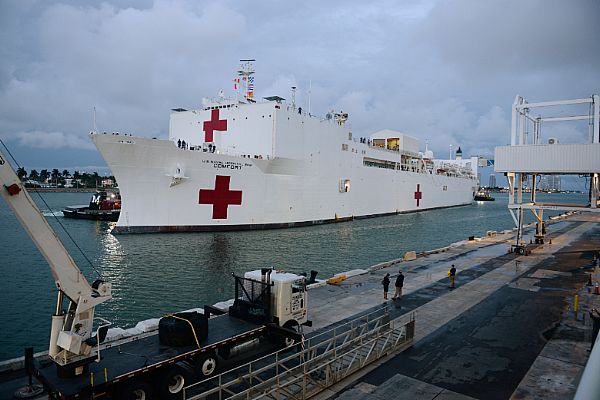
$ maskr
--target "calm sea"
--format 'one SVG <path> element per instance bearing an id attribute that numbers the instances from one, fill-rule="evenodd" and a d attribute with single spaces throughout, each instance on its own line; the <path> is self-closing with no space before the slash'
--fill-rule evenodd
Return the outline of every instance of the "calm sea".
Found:
<path id="1" fill-rule="evenodd" d="M 402 257 L 407 250 L 423 251 L 438 248 L 467 238 L 472 235 L 481 236 L 488 230 L 512 229 L 513 224 L 507 208 L 507 194 L 494 194 L 496 202 L 477 203 L 467 206 L 311 227 L 276 230 L 218 233 L 112 235 L 107 222 L 65 219 L 61 217 L 47 217 L 90 282 L 98 278 L 86 257 L 105 280 L 112 282 L 114 299 L 100 306 L 96 313 L 123 328 L 134 326 L 137 321 L 160 316 L 166 313 L 215 303 L 232 297 L 233 283 L 230 274 L 270 266 L 296 272 L 317 270 L 321 278 L 352 269 L 365 268 L 377 263 Z M 20 356 L 25 346 L 34 346 L 36 352 L 47 349 L 51 315 L 55 306 L 56 291 L 50 269 L 5 203 L 0 199 L 0 280 L 0 360 Z M 70 205 L 88 203 L 91 193 L 43 193 L 45 205 L 35 192 L 34 198 L 46 215 Z M 551 194 L 540 196 L 541 200 L 569 203 L 584 203 L 588 196 L 581 194 Z M 61 224 L 77 242 L 77 246 L 67 239 Z"/>

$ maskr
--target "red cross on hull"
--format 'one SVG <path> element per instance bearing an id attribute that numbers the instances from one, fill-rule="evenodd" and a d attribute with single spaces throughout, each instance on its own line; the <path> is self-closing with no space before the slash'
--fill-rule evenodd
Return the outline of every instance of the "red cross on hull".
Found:
<path id="1" fill-rule="evenodd" d="M 199 204 L 212 204 L 213 208 L 212 219 L 227 219 L 228 205 L 242 205 L 242 191 L 235 191 L 229 190 L 230 180 L 231 176 L 223 176 L 217 175 L 215 179 L 215 189 L 199 189 Z"/>
<path id="2" fill-rule="evenodd" d="M 417 203 L 417 207 L 421 206 L 420 205 L 420 201 L 422 198 L 422 193 L 420 190 L 420 184 L 417 184 L 417 188 L 415 193 L 414 191 L 414 199 L 416 199 Z"/>
<path id="3" fill-rule="evenodd" d="M 211 112 L 211 119 L 207 121 L 204 121 L 203 125 L 203 129 L 205 133 L 205 142 L 213 142 L 214 139 L 213 136 L 214 131 L 227 131 L 227 119 L 219 120 L 219 109 L 213 109 Z"/>

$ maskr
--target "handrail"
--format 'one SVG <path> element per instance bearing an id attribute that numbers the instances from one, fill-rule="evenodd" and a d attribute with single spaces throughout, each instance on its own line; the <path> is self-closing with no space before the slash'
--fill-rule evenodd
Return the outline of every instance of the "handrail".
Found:
<path id="1" fill-rule="evenodd" d="M 302 350 L 281 358 L 282 353 L 299 345 L 293 345 L 224 372 L 184 388 L 184 398 L 201 385 L 210 385 L 200 393 L 193 395 L 192 399 L 204 398 L 218 393 L 220 399 L 223 394 L 241 399 L 246 394 L 254 398 L 260 393 L 256 393 L 257 388 L 273 384 L 275 388 L 262 393 L 259 397 L 269 392 L 284 390 L 292 382 L 301 379 L 307 385 L 306 374 L 324 368 L 337 361 L 338 369 L 334 374 L 336 380 L 374 360 L 391 350 L 412 340 L 414 336 L 414 329 L 408 329 L 408 324 L 414 323 L 415 313 L 390 321 L 389 307 L 385 306 L 346 322 L 301 342 Z M 360 347 L 366 355 L 352 358 L 349 364 L 343 366 L 345 372 L 339 369 Z M 235 393 L 234 388 L 245 380 L 248 387 L 237 388 L 242 391 Z M 405 323 L 399 328 L 392 327 L 399 323 Z M 303 386 L 303 397 L 307 387 Z M 302 374 L 302 377 L 295 377 L 295 374 Z M 253 383 L 255 378 L 259 384 Z M 286 381 L 290 377 L 293 381 Z"/>

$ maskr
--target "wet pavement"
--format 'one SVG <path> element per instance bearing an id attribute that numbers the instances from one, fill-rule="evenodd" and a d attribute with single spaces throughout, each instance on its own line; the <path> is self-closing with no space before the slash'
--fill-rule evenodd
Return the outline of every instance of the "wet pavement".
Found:
<path id="1" fill-rule="evenodd" d="M 556 225 L 549 237 L 554 243 L 536 247 L 530 256 L 498 255 L 457 273 L 457 289 L 449 290 L 447 277 L 411 292 L 395 303 L 395 316 L 417 309 L 417 339 L 414 346 L 382 363 L 345 389 L 340 387 L 319 398 L 334 397 L 341 399 L 378 399 L 392 387 L 398 389 L 394 399 L 468 398 L 485 399 L 529 399 L 572 398 L 588 353 L 580 350 L 589 346 L 589 324 L 583 312 L 578 313 L 581 321 L 569 322 L 575 317 L 568 312 L 573 297 L 588 281 L 589 273 L 594 271 L 593 252 L 600 250 L 600 225 L 580 222 Z M 475 250 L 451 258 L 456 263 L 465 265 L 479 256 Z M 426 273 L 427 268 L 407 266 L 406 281 L 410 281 L 412 274 Z M 407 382 L 418 383 L 419 390 L 407 390 Z M 551 345 L 543 352 L 550 340 Z M 592 296 L 589 300 L 599 302 Z"/>

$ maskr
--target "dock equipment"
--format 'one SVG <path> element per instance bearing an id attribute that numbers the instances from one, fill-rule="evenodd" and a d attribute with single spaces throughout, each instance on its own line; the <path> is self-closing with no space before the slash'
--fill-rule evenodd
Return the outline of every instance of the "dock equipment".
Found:
<path id="1" fill-rule="evenodd" d="M 543 219 L 543 211 L 547 209 L 552 210 L 600 212 L 600 96 L 594 94 L 588 98 L 579 99 L 529 103 L 522 96 L 516 96 L 512 109 L 511 140 L 510 146 L 500 146 L 495 148 L 495 172 L 502 172 L 507 176 L 509 188 L 509 210 L 518 230 L 516 248 L 522 248 L 526 245 L 522 242 L 523 215 L 524 209 L 529 209 L 537 220 L 535 239 L 536 244 L 543 244 L 546 229 Z M 589 175 L 589 201 L 587 205 L 567 204 L 550 204 L 539 202 L 536 198 L 536 193 L 543 183 L 553 182 L 550 189 L 559 190 L 560 175 Z M 588 131 L 586 143 L 560 143 L 558 138 L 552 136 L 542 141 L 542 124 L 566 121 L 585 121 Z M 577 115 L 565 116 L 560 114 L 566 108 L 585 107 L 586 112 Z M 530 201 L 524 199 L 524 190 L 530 176 Z M 548 109 L 544 115 L 531 116 L 532 110 L 541 112 Z"/>
<path id="2" fill-rule="evenodd" d="M 190 400 L 211 399 L 306 399 L 317 394 L 369 364 L 387 355 L 395 353 L 412 345 L 415 331 L 415 313 L 410 313 L 391 321 L 388 305 L 340 324 L 332 328 L 307 336 L 303 342 L 277 351 L 273 353 L 184 388 L 184 399 Z"/>

